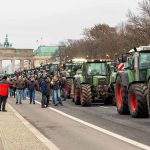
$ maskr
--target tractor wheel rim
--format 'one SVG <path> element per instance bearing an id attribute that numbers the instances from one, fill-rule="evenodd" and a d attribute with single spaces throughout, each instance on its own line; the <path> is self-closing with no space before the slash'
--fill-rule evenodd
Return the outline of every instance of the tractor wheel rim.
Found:
<path id="1" fill-rule="evenodd" d="M 122 85 L 118 84 L 117 89 L 117 104 L 119 108 L 122 106 L 122 93 L 121 86 Z"/>
<path id="2" fill-rule="evenodd" d="M 136 98 L 135 93 L 132 93 L 130 96 L 130 105 L 132 110 L 135 111 L 136 109 L 137 104 L 136 103 Z"/>

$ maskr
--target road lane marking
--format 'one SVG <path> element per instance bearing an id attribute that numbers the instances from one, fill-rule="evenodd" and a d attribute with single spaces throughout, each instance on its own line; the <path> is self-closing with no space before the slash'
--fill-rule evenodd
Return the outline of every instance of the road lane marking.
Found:
<path id="1" fill-rule="evenodd" d="M 10 108 L 11 108 L 14 113 L 21 121 L 35 136 L 44 144 L 46 145 L 49 150 L 61 150 L 59 148 L 48 139 L 39 131 L 30 123 L 17 112 L 10 104 L 8 104 Z"/>
<path id="2" fill-rule="evenodd" d="M 100 106 L 101 107 L 107 109 L 110 107 Z"/>
<path id="3" fill-rule="evenodd" d="M 103 133 L 118 139 L 125 142 L 135 146 L 146 150 L 150 150 L 150 146 L 143 144 L 133 140 L 120 135 L 107 130 L 99 127 L 90 123 L 87 122 L 80 119 L 67 114 L 54 108 L 48 107 L 49 109 L 62 115 L 68 118 L 80 123 L 96 130 Z M 36 102 L 36 103 L 41 105 L 41 103 L 37 101 Z"/>

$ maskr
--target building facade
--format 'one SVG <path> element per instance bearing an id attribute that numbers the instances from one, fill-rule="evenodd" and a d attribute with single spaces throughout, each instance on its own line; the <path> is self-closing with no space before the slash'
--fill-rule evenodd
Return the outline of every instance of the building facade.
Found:
<path id="1" fill-rule="evenodd" d="M 40 46 L 37 48 L 38 49 L 34 51 L 33 54 L 34 67 L 38 67 L 38 66 L 50 63 L 54 61 L 56 61 L 59 51 L 59 46 L 54 45 L 52 46 Z"/>

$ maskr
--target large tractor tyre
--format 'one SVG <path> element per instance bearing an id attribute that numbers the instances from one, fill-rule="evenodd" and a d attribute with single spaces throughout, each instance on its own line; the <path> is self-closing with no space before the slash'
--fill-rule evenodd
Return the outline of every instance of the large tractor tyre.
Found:
<path id="1" fill-rule="evenodd" d="M 143 84 L 134 84 L 132 85 L 131 85 L 129 89 L 128 100 L 129 108 L 131 116 L 135 118 L 145 118 L 149 117 L 148 105 L 147 100 L 147 96 L 146 96 L 148 91 L 147 88 L 148 90 L 147 86 L 146 86 Z"/>
<path id="2" fill-rule="evenodd" d="M 80 105 L 80 88 L 76 88 L 75 86 L 74 93 L 74 102 L 76 105 Z"/>
<path id="3" fill-rule="evenodd" d="M 67 88 L 68 86 L 67 98 L 70 99 L 71 97 L 71 91 L 73 80 L 74 79 L 67 79 Z"/>
<path id="4" fill-rule="evenodd" d="M 83 84 L 81 85 L 81 89 L 80 98 L 81 106 L 91 106 L 92 98 L 91 89 L 91 85 L 87 84 Z"/>
<path id="5" fill-rule="evenodd" d="M 115 89 L 116 95 L 115 94 L 116 100 L 116 104 L 118 113 L 123 115 L 124 114 L 129 114 L 128 99 L 128 94 L 127 87 L 122 85 L 121 81 L 121 77 L 119 76 L 118 75 L 116 82 L 116 91 Z"/>

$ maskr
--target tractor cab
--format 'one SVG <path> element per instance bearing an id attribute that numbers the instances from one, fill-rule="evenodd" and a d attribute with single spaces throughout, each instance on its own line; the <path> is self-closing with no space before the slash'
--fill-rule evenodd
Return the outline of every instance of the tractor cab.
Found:
<path id="1" fill-rule="evenodd" d="M 65 71 L 65 76 L 71 78 L 69 77 L 73 78 L 77 73 L 79 71 L 82 69 L 83 62 L 86 62 L 86 59 L 82 58 L 73 58 L 75 59 L 69 60 L 65 65 L 64 63 L 63 67 Z"/>
<path id="2" fill-rule="evenodd" d="M 127 59 L 127 66 L 123 71 L 119 71 L 117 72 L 116 83 L 116 90 L 115 88 L 116 93 L 116 97 L 117 109 L 120 115 L 121 114 L 128 114 L 130 113 L 132 117 L 138 117 L 142 118 L 150 116 L 149 115 L 148 110 L 149 110 L 150 94 L 148 91 L 150 91 L 150 47 L 148 46 L 142 46 L 138 48 L 135 48 L 129 51 L 129 56 Z"/>
<path id="3" fill-rule="evenodd" d="M 130 50 L 130 57 L 129 55 L 127 62 L 128 66 L 127 70 L 128 68 L 132 73 L 134 77 L 133 80 L 143 82 L 147 82 L 149 78 L 150 74 L 150 47 L 148 46 L 142 46 L 144 47 L 140 47 L 133 51 L 134 50 Z"/>
<path id="4" fill-rule="evenodd" d="M 107 77 L 109 74 L 109 70 L 110 70 L 109 66 L 105 60 L 91 60 L 93 61 L 88 61 L 85 63 L 84 64 L 82 69 L 83 75 L 84 79 L 85 77 L 85 82 L 89 83 L 95 86 L 98 86 L 99 84 L 103 85 L 108 84 L 109 80 Z"/>

